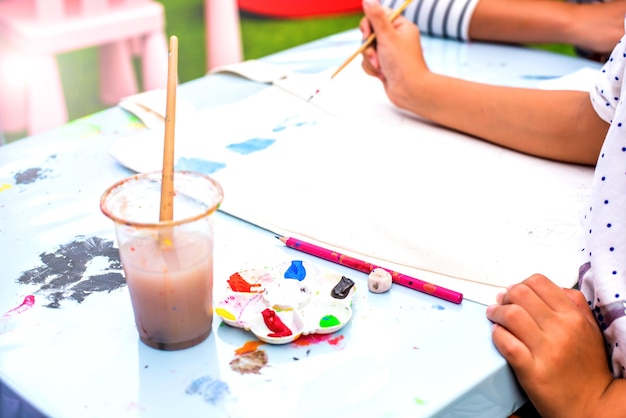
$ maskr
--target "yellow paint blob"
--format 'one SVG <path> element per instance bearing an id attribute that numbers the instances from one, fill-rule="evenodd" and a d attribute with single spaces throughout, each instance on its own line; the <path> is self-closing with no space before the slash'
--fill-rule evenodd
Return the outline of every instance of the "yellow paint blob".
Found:
<path id="1" fill-rule="evenodd" d="M 236 319 L 236 317 L 231 313 L 225 309 L 221 308 L 215 308 L 215 312 L 221 317 L 225 319 L 235 321 Z"/>

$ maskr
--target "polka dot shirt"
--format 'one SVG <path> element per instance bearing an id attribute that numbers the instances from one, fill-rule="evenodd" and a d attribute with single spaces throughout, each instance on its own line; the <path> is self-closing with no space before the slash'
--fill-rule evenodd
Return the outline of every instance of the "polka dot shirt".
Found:
<path id="1" fill-rule="evenodd" d="M 611 124 L 596 164 L 589 204 L 584 211 L 583 227 L 586 235 L 584 253 L 587 262 L 582 266 L 579 285 L 603 332 L 611 362 L 613 373 L 616 377 L 625 377 L 626 373 L 626 102 L 626 83 L 622 83 L 626 75 L 626 34 L 615 48 L 602 70 L 595 87 L 590 94 L 593 107 L 601 118 Z"/>

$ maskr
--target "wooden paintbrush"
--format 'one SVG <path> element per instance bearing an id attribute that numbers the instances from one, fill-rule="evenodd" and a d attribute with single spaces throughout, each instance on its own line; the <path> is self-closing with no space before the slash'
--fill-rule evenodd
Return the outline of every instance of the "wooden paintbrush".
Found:
<path id="1" fill-rule="evenodd" d="M 173 204 L 174 188 L 173 184 L 174 172 L 174 148 L 176 101 L 178 53 L 178 40 L 176 36 L 171 36 L 169 49 L 167 89 L 165 126 L 164 149 L 162 172 L 161 198 L 160 215 L 160 221 L 171 221 L 173 218 Z"/>

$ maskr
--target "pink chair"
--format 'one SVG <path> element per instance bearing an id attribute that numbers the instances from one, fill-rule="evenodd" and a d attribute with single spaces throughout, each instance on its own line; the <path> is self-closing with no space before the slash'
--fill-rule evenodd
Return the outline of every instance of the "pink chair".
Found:
<path id="1" fill-rule="evenodd" d="M 67 123 L 67 109 L 56 59 L 56 54 L 91 47 L 99 47 L 100 97 L 105 104 L 115 105 L 120 98 L 137 93 L 138 87 L 132 59 L 135 54 L 140 56 L 144 90 L 165 88 L 167 81 L 167 42 L 164 28 L 165 22 L 163 5 L 153 0 L 2 0 L 0 4 L 0 125 L 5 132 L 19 132 L 26 129 L 30 136 Z"/>
<path id="2" fill-rule="evenodd" d="M 206 28 L 207 56 L 207 67 L 209 70 L 224 65 L 240 62 L 243 57 L 239 13 L 239 9 L 237 0 L 205 0 L 205 18 Z"/>

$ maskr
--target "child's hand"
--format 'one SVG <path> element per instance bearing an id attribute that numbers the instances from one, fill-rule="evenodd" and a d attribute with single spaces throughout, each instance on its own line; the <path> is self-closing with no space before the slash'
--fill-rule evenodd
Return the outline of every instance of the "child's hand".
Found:
<path id="1" fill-rule="evenodd" d="M 365 40 L 373 31 L 377 35 L 373 44 L 363 52 L 363 61 L 362 66 L 367 74 L 377 77 L 383 82 L 387 95 L 396 106 L 406 109 L 415 98 L 407 97 L 408 92 L 420 90 L 408 87 L 412 80 L 421 80 L 429 71 L 424 59 L 420 41 L 419 28 L 401 15 L 390 22 L 389 17 L 391 11 L 382 7 L 377 0 L 363 0 L 363 6 L 365 15 L 360 24 L 361 31 Z"/>
<path id="2" fill-rule="evenodd" d="M 577 291 L 560 288 L 542 275 L 533 275 L 522 283 L 512 286 L 504 293 L 498 296 L 497 304 L 487 307 L 487 316 L 494 324 L 492 336 L 496 347 L 512 367 L 520 383 L 535 406 L 542 416 L 593 416 L 598 407 L 600 399 L 613 381 L 609 368 L 602 334 L 582 294 Z"/>

